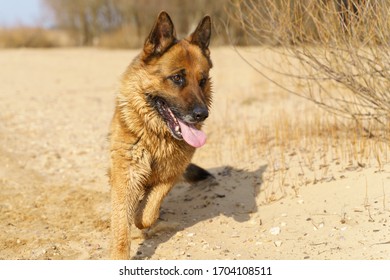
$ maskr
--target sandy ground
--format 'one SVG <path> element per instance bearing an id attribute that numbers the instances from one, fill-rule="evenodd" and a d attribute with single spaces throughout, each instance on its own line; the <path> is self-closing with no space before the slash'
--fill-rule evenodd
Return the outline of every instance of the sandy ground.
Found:
<path id="1" fill-rule="evenodd" d="M 182 184 L 175 187 L 163 204 L 160 219 L 154 227 L 144 232 L 133 230 L 132 255 L 134 259 L 388 259 L 390 255 L 390 178 L 386 144 L 370 144 L 363 139 L 355 139 L 356 146 L 367 145 L 369 151 L 366 156 L 352 158 L 354 146 L 340 140 L 336 142 L 311 139 L 305 135 L 298 141 L 279 148 L 274 133 L 283 134 L 283 126 L 274 131 L 275 125 L 291 122 L 277 120 L 308 119 L 317 109 L 299 99 L 289 96 L 250 68 L 229 48 L 213 49 L 214 106 L 205 128 L 208 138 L 206 146 L 197 151 L 194 162 L 208 169 L 217 179 L 218 184 L 202 183 L 194 186 Z M 87 49 L 29 50 L 0 50 L 0 259 L 109 259 L 110 226 L 109 222 L 110 204 L 106 170 L 108 165 L 107 134 L 119 77 L 136 52 Z M 261 59 L 271 59 L 268 51 L 256 50 Z"/>

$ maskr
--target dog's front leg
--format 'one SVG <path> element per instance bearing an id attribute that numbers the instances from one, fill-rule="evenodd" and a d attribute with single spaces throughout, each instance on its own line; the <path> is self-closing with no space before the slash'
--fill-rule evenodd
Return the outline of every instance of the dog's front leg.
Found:
<path id="1" fill-rule="evenodd" d="M 134 215 L 145 188 L 145 182 L 151 172 L 149 162 L 144 158 L 139 158 L 135 161 L 130 159 L 126 159 L 122 156 L 116 156 L 114 153 L 112 161 L 113 163 L 110 173 L 111 173 L 111 208 L 111 225 L 112 235 L 111 258 L 114 259 L 130 259 L 130 250 L 131 238 L 130 233 L 131 225 L 134 224 Z"/>
<path id="2" fill-rule="evenodd" d="M 145 194 L 143 199 L 139 205 L 136 212 L 135 219 L 135 225 L 140 229 L 147 228 L 154 224 L 154 222 L 158 219 L 160 207 L 163 200 L 173 186 L 173 183 L 161 183 L 154 186 L 149 189 Z"/>
<path id="3" fill-rule="evenodd" d="M 131 239 L 130 233 L 131 225 L 134 215 L 131 213 L 136 206 L 138 202 L 138 197 L 143 193 L 140 191 L 131 191 L 132 187 L 123 183 L 123 187 L 117 186 L 114 183 L 111 192 L 111 202 L 112 206 L 111 215 L 111 228 L 112 234 L 111 257 L 113 259 L 130 259 L 130 243 L 131 245 L 130 237 Z"/>

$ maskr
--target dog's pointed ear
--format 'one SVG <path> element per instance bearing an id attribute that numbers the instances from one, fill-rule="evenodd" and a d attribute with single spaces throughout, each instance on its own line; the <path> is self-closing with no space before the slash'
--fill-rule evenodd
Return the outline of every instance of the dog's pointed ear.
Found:
<path id="1" fill-rule="evenodd" d="M 144 52 L 144 59 L 154 55 L 161 55 L 171 46 L 176 42 L 176 36 L 174 26 L 172 21 L 168 14 L 163 10 L 159 15 L 150 33 L 145 42 L 143 50 Z"/>
<path id="2" fill-rule="evenodd" d="M 199 46 L 202 50 L 208 50 L 209 42 L 210 44 L 211 30 L 211 20 L 210 16 L 205 16 L 201 21 L 194 32 L 190 35 L 189 41 L 193 44 L 195 44 Z"/>

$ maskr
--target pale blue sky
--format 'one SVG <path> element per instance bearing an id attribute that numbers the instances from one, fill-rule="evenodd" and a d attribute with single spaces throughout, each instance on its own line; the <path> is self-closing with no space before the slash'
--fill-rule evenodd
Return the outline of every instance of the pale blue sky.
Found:
<path id="1" fill-rule="evenodd" d="M 27 25 L 39 26 L 48 25 L 47 21 L 45 19 L 45 14 L 43 10 L 42 5 L 40 0 L 0 0 L 0 26 L 4 26 Z"/>

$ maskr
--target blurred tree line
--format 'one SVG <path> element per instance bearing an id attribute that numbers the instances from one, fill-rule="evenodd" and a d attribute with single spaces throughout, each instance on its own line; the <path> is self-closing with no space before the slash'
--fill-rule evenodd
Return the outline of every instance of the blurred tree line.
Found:
<path id="1" fill-rule="evenodd" d="M 53 47 L 92 46 L 114 48 L 137 48 L 141 47 L 153 24 L 159 12 L 163 10 L 167 11 L 173 19 L 179 39 L 184 37 L 195 28 L 201 18 L 207 14 L 211 16 L 213 21 L 213 28 L 212 45 L 232 44 L 237 45 L 245 45 L 278 44 L 279 32 L 285 40 L 288 36 L 291 44 L 310 39 L 320 40 L 318 26 L 326 24 L 331 19 L 335 18 L 337 27 L 347 33 L 353 30 L 353 23 L 361 18 L 361 22 L 369 20 L 364 15 L 365 11 L 375 7 L 376 12 L 386 13 L 387 9 L 377 8 L 390 2 L 390 0 L 241 0 L 78 0 L 41 0 L 45 9 L 50 15 L 54 24 L 53 28 L 48 29 L 23 26 L 11 29 L 0 28 L 0 47 Z M 301 29 L 297 38 L 291 38 L 296 32 L 285 33 L 285 23 L 291 23 L 291 27 L 298 24 Z M 331 17 L 323 17 L 323 11 L 333 6 Z M 252 31 L 247 30 L 248 25 L 253 27 Z"/>
<path id="2" fill-rule="evenodd" d="M 56 28 L 68 31 L 76 45 L 111 47 L 140 47 L 148 34 L 159 12 L 164 10 L 169 13 L 174 23 L 178 37 L 184 37 L 195 28 L 206 13 L 212 17 L 214 30 L 213 39 L 213 44 L 227 44 L 233 38 L 235 44 L 246 44 L 246 38 L 240 27 L 240 23 L 231 21 L 229 17 L 234 6 L 230 0 L 195 0 L 191 1 L 175 0 L 85 0 L 78 1 L 69 0 L 43 0 L 44 4 L 53 16 Z"/>

